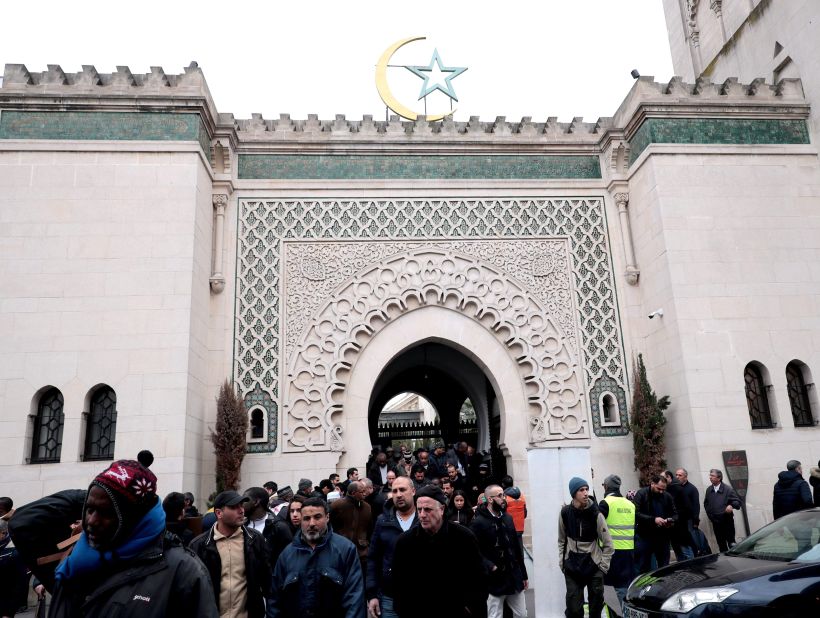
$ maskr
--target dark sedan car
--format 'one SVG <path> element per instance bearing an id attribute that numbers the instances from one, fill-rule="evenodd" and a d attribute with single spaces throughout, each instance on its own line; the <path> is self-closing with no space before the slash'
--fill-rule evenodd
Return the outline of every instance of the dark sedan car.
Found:
<path id="1" fill-rule="evenodd" d="M 820 617 L 820 508 L 813 508 L 788 515 L 764 527 L 726 552 L 674 564 L 640 576 L 631 583 L 626 597 L 625 618 L 644 618 L 692 616 L 743 616 L 789 618 L 794 617 Z"/>

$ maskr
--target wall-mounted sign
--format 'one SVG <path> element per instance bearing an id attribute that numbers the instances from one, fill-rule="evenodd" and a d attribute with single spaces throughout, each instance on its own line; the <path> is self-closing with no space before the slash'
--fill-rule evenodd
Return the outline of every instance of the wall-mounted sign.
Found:
<path id="1" fill-rule="evenodd" d="M 731 485 L 735 490 L 743 502 L 742 515 L 747 538 L 750 533 L 750 529 L 746 505 L 746 498 L 748 489 L 749 477 L 748 459 L 745 450 L 727 451 L 722 452 L 723 459 L 727 477 Z"/>
<path id="2" fill-rule="evenodd" d="M 439 91 L 448 97 L 451 101 L 458 101 L 452 82 L 457 76 L 466 71 L 468 67 L 450 67 L 443 64 L 441 57 L 436 48 L 428 65 L 399 65 L 423 80 L 419 100 L 423 99 L 435 91 Z M 403 118 L 410 120 L 416 120 L 419 114 L 399 101 L 390 90 L 387 81 L 387 68 L 394 65 L 389 64 L 392 57 L 400 48 L 414 41 L 423 40 L 427 37 L 419 36 L 397 41 L 385 50 L 377 63 L 375 75 L 376 87 L 382 100 L 388 108 Z M 451 103 L 451 110 L 443 113 L 427 114 L 426 118 L 431 121 L 440 120 L 455 113 Z"/>
<path id="3" fill-rule="evenodd" d="M 749 477 L 747 456 L 745 451 L 725 451 L 722 453 L 727 476 L 730 483 L 741 499 L 745 500 L 747 494 Z"/>

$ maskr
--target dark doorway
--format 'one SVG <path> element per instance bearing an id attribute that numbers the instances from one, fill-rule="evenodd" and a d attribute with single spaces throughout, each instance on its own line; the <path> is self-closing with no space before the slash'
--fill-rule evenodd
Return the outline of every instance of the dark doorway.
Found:
<path id="1" fill-rule="evenodd" d="M 397 447 L 403 443 L 410 447 L 429 446 L 440 439 L 449 446 L 462 440 L 473 446 L 491 466 L 491 473 L 496 479 L 506 474 L 506 460 L 498 448 L 500 421 L 495 391 L 480 367 L 466 355 L 447 345 L 430 341 L 412 347 L 395 358 L 382 370 L 370 399 L 369 412 L 369 427 L 372 445 L 384 448 L 390 445 Z M 414 403 L 406 410 L 385 410 L 387 404 L 402 394 L 417 395 L 431 404 L 435 411 L 435 417 L 421 409 L 413 409 Z M 414 402 L 409 396 L 407 402 Z"/>

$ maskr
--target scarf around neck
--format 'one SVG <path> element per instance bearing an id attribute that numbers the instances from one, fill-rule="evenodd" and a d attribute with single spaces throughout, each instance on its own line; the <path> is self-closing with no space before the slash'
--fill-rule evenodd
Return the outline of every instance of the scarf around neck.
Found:
<path id="1" fill-rule="evenodd" d="M 157 501 L 156 505 L 142 518 L 125 542 L 113 549 L 101 551 L 89 545 L 85 531 L 82 533 L 72 552 L 56 570 L 56 580 L 68 580 L 92 574 L 106 567 L 129 561 L 137 556 L 149 546 L 165 529 L 165 515 L 161 502 Z"/>

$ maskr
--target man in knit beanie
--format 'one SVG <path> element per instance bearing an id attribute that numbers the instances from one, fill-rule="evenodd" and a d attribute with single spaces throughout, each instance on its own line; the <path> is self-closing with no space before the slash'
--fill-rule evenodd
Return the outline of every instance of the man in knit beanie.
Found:
<path id="1" fill-rule="evenodd" d="M 165 534 L 165 515 L 157 494 L 157 480 L 155 475 L 138 461 L 121 460 L 114 462 L 91 481 L 83 509 L 82 532 L 72 551 L 57 569 L 50 616 L 55 617 L 84 615 L 89 618 L 114 615 L 131 616 L 206 616 L 215 618 L 218 614 L 207 571 L 197 559 L 185 550 L 177 537 Z"/>
<path id="2" fill-rule="evenodd" d="M 589 616 L 600 616 L 603 609 L 604 597 L 604 575 L 609 570 L 610 562 L 613 552 L 613 542 L 606 521 L 593 500 L 589 498 L 589 482 L 579 477 L 573 477 L 569 482 L 569 492 L 572 499 L 570 504 L 562 507 L 559 518 L 559 537 L 558 541 L 559 565 L 565 576 L 566 586 L 566 617 L 571 618 L 579 618 L 583 617 L 584 588 L 586 588 L 589 599 Z"/>

